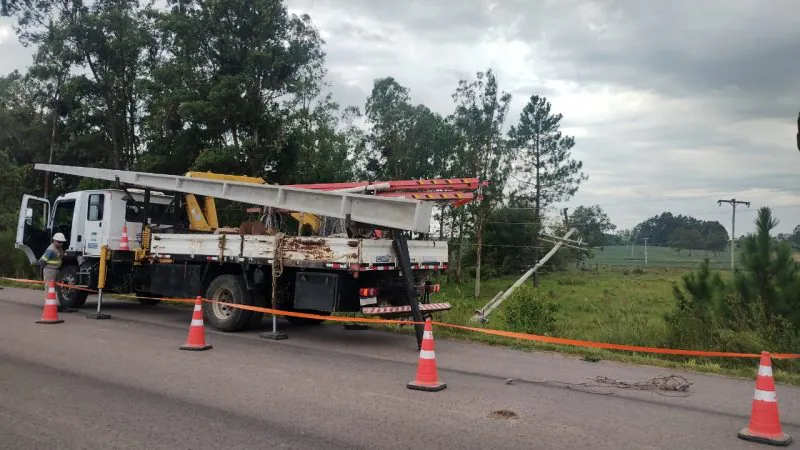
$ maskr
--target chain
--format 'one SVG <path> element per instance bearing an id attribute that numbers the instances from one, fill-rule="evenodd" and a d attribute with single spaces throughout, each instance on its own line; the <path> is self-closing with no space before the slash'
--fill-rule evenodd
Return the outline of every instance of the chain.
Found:
<path id="1" fill-rule="evenodd" d="M 275 247 L 272 265 L 272 308 L 277 310 L 278 306 L 277 302 L 278 292 L 278 278 L 283 274 L 283 242 L 285 235 L 284 233 L 279 233 L 275 235 Z"/>
<path id="2" fill-rule="evenodd" d="M 283 272 L 283 244 L 285 233 L 279 233 L 275 235 L 275 246 L 273 262 L 273 280 L 281 276 Z"/>

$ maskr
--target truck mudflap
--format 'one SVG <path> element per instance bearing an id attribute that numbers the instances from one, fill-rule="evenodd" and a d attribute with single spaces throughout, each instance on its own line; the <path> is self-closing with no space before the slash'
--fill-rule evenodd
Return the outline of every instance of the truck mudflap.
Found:
<path id="1" fill-rule="evenodd" d="M 364 307 L 361 308 L 361 312 L 365 315 L 385 316 L 400 315 L 409 315 L 412 311 L 411 306 L 407 305 L 401 306 Z M 452 306 L 448 303 L 429 303 L 425 304 L 419 304 L 419 310 L 424 313 L 430 313 L 450 310 Z"/>

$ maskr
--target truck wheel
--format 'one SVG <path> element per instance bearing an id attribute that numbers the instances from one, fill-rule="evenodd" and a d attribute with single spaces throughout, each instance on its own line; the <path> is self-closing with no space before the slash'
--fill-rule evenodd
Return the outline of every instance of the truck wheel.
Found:
<path id="1" fill-rule="evenodd" d="M 325 320 L 318 319 L 302 318 L 298 317 L 286 316 L 287 321 L 295 325 L 315 325 L 322 324 Z M 296 312 L 327 316 L 331 314 L 330 312 L 314 311 L 307 311 L 297 310 L 293 312 Z"/>
<path id="2" fill-rule="evenodd" d="M 204 320 L 208 322 L 211 327 L 220 331 L 237 331 L 246 328 L 254 312 L 218 304 L 205 302 L 203 308 Z M 243 277 L 238 275 L 223 275 L 214 279 L 207 288 L 206 298 L 213 300 L 230 303 L 248 305 L 253 305 L 253 298 L 247 290 Z"/>
<path id="3" fill-rule="evenodd" d="M 259 327 L 264 316 L 264 313 L 258 312 L 253 311 L 251 317 L 248 322 L 246 326 L 247 329 L 254 329 Z M 255 293 L 250 295 L 253 300 L 252 305 L 254 306 L 267 308 L 267 301 L 265 295 L 262 293 Z"/>
<path id="4" fill-rule="evenodd" d="M 62 307 L 69 308 L 79 308 L 84 305 L 89 295 L 88 291 L 66 288 L 60 286 L 56 286 L 56 292 L 59 303 Z M 61 268 L 58 275 L 58 282 L 63 284 L 72 285 L 76 285 L 78 281 L 78 267 L 73 265 L 66 265 Z"/>

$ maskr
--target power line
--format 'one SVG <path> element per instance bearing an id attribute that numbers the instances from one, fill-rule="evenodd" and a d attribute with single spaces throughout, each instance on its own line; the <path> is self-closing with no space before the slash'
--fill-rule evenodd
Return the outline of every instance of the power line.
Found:
<path id="1" fill-rule="evenodd" d="M 491 224 L 520 225 L 537 225 L 541 222 L 536 221 L 518 222 L 494 221 L 487 221 L 484 223 Z M 723 211 L 708 211 L 704 212 L 695 212 L 691 214 L 692 216 L 707 215 L 715 215 L 727 214 Z M 777 210 L 800 207 L 800 203 L 794 203 L 792 204 L 770 207 L 771 210 Z M 559 217 L 544 217 L 545 222 L 549 221 L 557 223 L 561 223 L 563 219 Z M 647 220 L 641 218 L 641 216 L 623 216 L 621 219 L 640 220 L 640 221 Z M 741 213 L 753 213 L 759 211 L 756 209 L 738 211 Z M 583 222 L 583 224 L 587 224 L 590 222 Z M 620 220 L 620 216 L 615 219 Z M 681 214 L 687 216 L 690 214 Z"/>
<path id="2" fill-rule="evenodd" d="M 747 192 L 749 190 L 741 190 L 737 191 L 730 191 L 720 192 L 713 194 L 707 194 L 653 199 L 634 201 L 624 201 L 613 203 L 594 203 L 597 205 L 603 207 L 629 205 L 644 204 L 666 202 L 708 199 L 722 196 L 739 194 Z M 800 192 L 800 188 L 769 188 L 767 189 L 760 189 L 761 191 L 769 193 L 790 192 Z M 534 210 L 534 207 L 508 207 L 504 209 L 521 210 Z"/>

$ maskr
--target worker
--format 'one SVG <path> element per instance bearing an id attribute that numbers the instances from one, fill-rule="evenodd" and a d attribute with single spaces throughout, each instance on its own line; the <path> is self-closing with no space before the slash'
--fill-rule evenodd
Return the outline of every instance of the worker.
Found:
<path id="1" fill-rule="evenodd" d="M 64 234 L 59 232 L 53 236 L 51 245 L 46 249 L 38 261 L 38 265 L 42 270 L 42 275 L 45 286 L 45 291 L 47 291 L 49 286 L 49 281 L 57 281 L 58 272 L 61 267 L 64 254 L 63 246 L 66 241 Z"/>

